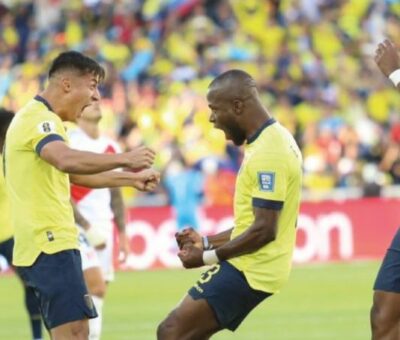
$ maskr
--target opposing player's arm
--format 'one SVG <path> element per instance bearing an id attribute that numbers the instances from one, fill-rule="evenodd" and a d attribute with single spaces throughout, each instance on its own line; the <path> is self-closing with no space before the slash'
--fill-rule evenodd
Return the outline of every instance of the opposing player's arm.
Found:
<path id="1" fill-rule="evenodd" d="M 124 233 L 125 229 L 125 209 L 122 194 L 120 188 L 112 188 L 110 189 L 111 199 L 111 208 L 113 212 L 114 216 L 115 222 L 119 231 Z"/>
<path id="2" fill-rule="evenodd" d="M 278 221 L 280 210 L 269 209 L 267 208 L 253 207 L 254 211 L 255 219 L 253 223 L 244 233 L 224 244 L 216 249 L 216 253 L 219 259 L 220 260 L 224 260 L 245 254 L 254 252 L 269 243 L 276 239 Z"/>
<path id="3" fill-rule="evenodd" d="M 153 164 L 155 152 L 146 147 L 140 147 L 128 152 L 117 154 L 100 154 L 72 149 L 63 140 L 50 140 L 48 135 L 49 141 L 44 140 L 43 144 L 35 149 L 41 158 L 61 171 L 70 174 L 93 174 L 110 170 L 121 167 L 126 167 L 136 169 L 148 168 Z"/>
<path id="4" fill-rule="evenodd" d="M 125 186 L 134 187 L 139 190 L 144 191 L 151 191 L 155 189 L 160 180 L 160 176 L 159 172 L 153 169 L 147 169 L 136 173 L 121 171 L 108 171 L 90 175 L 84 175 L 70 174 L 70 181 L 75 184 L 92 188 L 109 188 Z"/>
<path id="5" fill-rule="evenodd" d="M 129 240 L 126 233 L 125 222 L 126 218 L 125 213 L 125 208 L 122 195 L 120 188 L 110 188 L 111 198 L 111 208 L 113 212 L 115 221 L 118 231 L 119 244 L 120 254 L 119 258 L 120 262 L 126 261 L 128 254 L 129 256 L 130 250 Z"/>
<path id="6" fill-rule="evenodd" d="M 76 224 L 80 225 L 83 229 L 87 230 L 90 228 L 90 224 L 83 216 L 79 211 L 75 204 L 71 199 L 71 205 L 73 209 L 74 219 L 76 223 Z"/>

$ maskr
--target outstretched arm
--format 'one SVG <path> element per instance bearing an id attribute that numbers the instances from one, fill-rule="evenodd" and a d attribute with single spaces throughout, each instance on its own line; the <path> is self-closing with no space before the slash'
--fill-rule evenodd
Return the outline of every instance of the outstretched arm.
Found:
<path id="1" fill-rule="evenodd" d="M 109 188 L 125 186 L 134 187 L 139 190 L 144 191 L 151 191 L 155 189 L 160 180 L 160 176 L 159 172 L 152 169 L 147 169 L 136 173 L 122 171 L 109 171 L 91 175 L 81 175 L 71 174 L 70 177 L 71 182 L 75 184 L 92 188 Z"/>
<path id="2" fill-rule="evenodd" d="M 76 150 L 69 147 L 65 142 L 58 140 L 46 143 L 40 151 L 40 157 L 60 171 L 71 174 L 94 174 L 122 167 L 125 167 L 133 169 L 141 169 L 150 167 L 153 163 L 155 154 L 154 151 L 146 147 L 140 147 L 128 152 L 116 154 L 101 154 L 90 152 Z"/>

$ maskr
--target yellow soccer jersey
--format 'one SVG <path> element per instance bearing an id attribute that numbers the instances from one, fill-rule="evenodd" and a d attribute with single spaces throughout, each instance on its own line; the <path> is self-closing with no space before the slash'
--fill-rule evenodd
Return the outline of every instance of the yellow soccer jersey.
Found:
<path id="1" fill-rule="evenodd" d="M 5 152 L 4 156 L 6 185 L 11 208 L 12 225 L 14 229 L 15 244 L 13 258 L 14 266 L 29 266 L 33 264 L 38 256 L 42 252 L 50 254 L 69 249 L 78 249 L 78 237 L 70 201 L 70 189 L 69 176 L 42 160 L 39 155 L 42 149 L 47 143 L 58 140 L 63 140 L 67 143 L 67 136 L 61 120 L 51 109 L 48 103 L 41 96 L 37 96 L 18 112 L 11 123 L 6 136 Z"/>
<path id="2" fill-rule="evenodd" d="M 267 208 L 280 210 L 276 239 L 253 253 L 247 254 L 230 259 L 229 262 L 244 273 L 249 284 L 254 289 L 276 294 L 287 280 L 291 269 L 292 255 L 295 244 L 296 224 L 300 201 L 302 172 L 302 158 L 301 153 L 294 139 L 288 131 L 271 117 L 263 126 L 247 143 L 243 161 L 237 177 L 234 201 L 234 216 L 235 226 L 232 232 L 231 239 L 235 238 L 249 228 L 254 220 L 253 207 Z"/>
<path id="3" fill-rule="evenodd" d="M 9 239 L 13 236 L 13 230 L 11 224 L 10 211 L 9 202 L 6 194 L 6 190 L 4 178 L 3 173 L 3 167 L 2 156 L 0 153 L 0 243 Z"/>

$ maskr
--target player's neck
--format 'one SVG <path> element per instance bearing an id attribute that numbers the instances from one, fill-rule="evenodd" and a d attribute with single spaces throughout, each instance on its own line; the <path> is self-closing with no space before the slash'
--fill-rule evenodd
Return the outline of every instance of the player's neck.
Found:
<path id="1" fill-rule="evenodd" d="M 59 94 L 49 88 L 47 88 L 38 95 L 43 98 L 49 105 L 51 109 L 51 111 L 58 115 L 62 120 L 66 120 L 66 116 L 65 112 L 68 110 L 65 110 L 64 106 L 60 98 L 63 98 Z"/>
<path id="2" fill-rule="evenodd" d="M 98 131 L 92 131 L 92 129 L 87 128 L 82 124 L 78 124 L 79 128 L 85 135 L 91 139 L 96 140 L 100 137 L 100 135 Z"/>
<path id="3" fill-rule="evenodd" d="M 271 116 L 265 108 L 261 106 L 256 108 L 252 111 L 253 115 L 252 113 L 251 119 L 246 119 L 246 124 L 244 125 L 246 133 L 246 138 L 248 139 L 253 137 L 265 124 L 271 117 Z"/>

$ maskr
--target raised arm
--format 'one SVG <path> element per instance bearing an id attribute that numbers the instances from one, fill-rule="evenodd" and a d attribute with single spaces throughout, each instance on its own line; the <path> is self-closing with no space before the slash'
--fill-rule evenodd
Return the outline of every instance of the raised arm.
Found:
<path id="1" fill-rule="evenodd" d="M 374 59 L 377 65 L 383 74 L 391 80 L 398 89 L 400 89 L 400 59 L 397 50 L 395 46 L 391 41 L 386 39 L 381 43 L 378 46 L 376 50 Z"/>
<path id="2" fill-rule="evenodd" d="M 72 149 L 67 144 L 59 140 L 55 140 L 44 145 L 39 154 L 41 158 L 61 171 L 70 174 L 93 174 L 111 170 L 116 168 L 125 167 L 133 169 L 141 169 L 150 167 L 153 163 L 155 154 L 154 151 L 146 147 L 140 147 L 128 152 L 117 154 L 100 154 Z"/>

